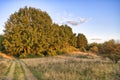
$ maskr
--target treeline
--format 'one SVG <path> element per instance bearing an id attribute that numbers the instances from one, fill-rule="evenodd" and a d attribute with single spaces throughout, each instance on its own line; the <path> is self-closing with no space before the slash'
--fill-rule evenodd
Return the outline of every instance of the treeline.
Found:
<path id="1" fill-rule="evenodd" d="M 87 46 L 87 41 L 86 37 L 82 34 L 78 34 L 78 36 L 72 32 L 72 29 L 67 25 L 61 25 L 61 26 L 52 22 L 52 20 L 49 15 L 45 12 L 38 9 L 37 9 L 30 7 L 26 7 L 24 8 L 20 8 L 19 11 L 14 13 L 15 14 L 10 15 L 10 17 L 6 23 L 5 24 L 5 28 L 3 38 L 4 36 L 4 39 L 2 43 L 4 46 L 6 53 L 7 53 L 14 56 L 19 57 L 26 57 L 30 55 L 31 56 L 35 56 L 33 55 L 40 56 L 44 56 L 62 54 L 68 50 L 68 48 L 76 49 L 74 48 L 76 47 L 80 48 L 84 50 L 85 50 L 86 44 Z M 84 43 L 85 41 L 85 45 Z"/>
<path id="2" fill-rule="evenodd" d="M 84 52 L 89 51 L 93 53 L 99 54 L 110 59 L 115 63 L 116 63 L 119 61 L 120 57 L 120 43 L 117 43 L 113 40 L 108 41 L 102 44 L 93 43 L 89 44 L 88 43 L 87 39 L 84 34 L 79 33 L 77 36 L 68 25 L 59 25 L 55 23 L 53 23 L 51 18 L 46 12 L 30 7 L 23 7 L 25 8 L 20 8 L 18 12 L 14 12 L 16 13 L 10 15 L 10 17 L 5 24 L 5 26 L 4 35 L 0 35 L 0 51 L 2 51 L 10 55 L 23 58 L 27 57 L 40 56 L 50 56 L 62 54 L 67 52 L 76 50 L 76 48 Z"/>
<path id="3" fill-rule="evenodd" d="M 95 43 L 88 44 L 87 49 L 89 51 L 93 53 L 95 53 L 105 58 L 108 58 L 114 62 L 112 63 L 118 63 L 118 62 L 120 59 L 120 43 L 112 39 L 112 40 L 107 41 L 101 44 Z"/>

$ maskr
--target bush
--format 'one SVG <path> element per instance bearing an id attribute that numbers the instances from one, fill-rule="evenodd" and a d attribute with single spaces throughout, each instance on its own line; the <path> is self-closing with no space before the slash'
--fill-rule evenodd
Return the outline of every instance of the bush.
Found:
<path id="1" fill-rule="evenodd" d="M 98 53 L 98 47 L 96 46 L 94 46 L 90 48 L 90 51 L 94 53 Z"/>
<path id="2" fill-rule="evenodd" d="M 80 50 L 82 52 L 86 52 L 86 49 L 83 47 L 81 47 Z"/>
<path id="3" fill-rule="evenodd" d="M 22 54 L 19 56 L 19 58 L 36 58 L 36 57 L 43 57 L 44 55 L 40 53 L 40 54 Z M 18 57 L 18 56 L 17 56 Z"/>
<path id="4" fill-rule="evenodd" d="M 59 55 L 66 53 L 65 52 L 61 50 L 58 50 L 56 53 Z"/>
<path id="5" fill-rule="evenodd" d="M 26 58 L 26 55 L 24 54 L 22 54 L 18 57 L 21 58 Z"/>
<path id="6" fill-rule="evenodd" d="M 102 44 L 100 48 L 99 49 L 99 53 L 104 57 L 106 57 L 113 61 L 113 63 L 116 63 L 114 64 L 118 63 L 118 62 L 120 59 L 120 44 L 115 42 L 114 40 L 109 40 L 111 41 L 108 41 Z"/>
<path id="7" fill-rule="evenodd" d="M 114 54 L 110 54 L 105 56 L 108 57 L 111 61 L 112 59 L 112 62 L 116 64 L 116 62 L 117 64 L 120 59 L 120 55 Z"/>

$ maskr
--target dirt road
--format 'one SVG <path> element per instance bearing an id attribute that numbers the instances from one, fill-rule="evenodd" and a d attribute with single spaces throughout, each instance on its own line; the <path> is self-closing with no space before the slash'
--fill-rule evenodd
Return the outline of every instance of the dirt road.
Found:
<path id="1" fill-rule="evenodd" d="M 13 62 L 9 72 L 6 79 L 8 80 L 12 80 L 13 78 L 14 71 L 15 67 L 15 62 Z"/>
<path id="2" fill-rule="evenodd" d="M 23 62 L 20 63 L 22 64 L 24 71 L 25 69 L 25 74 L 27 78 L 27 80 L 37 80 L 33 75 L 31 72 Z"/>
<path id="3" fill-rule="evenodd" d="M 4 77 L 6 78 L 2 80 L 37 80 L 31 72 L 23 62 L 19 60 L 13 60 L 8 73 L 6 77 Z"/>

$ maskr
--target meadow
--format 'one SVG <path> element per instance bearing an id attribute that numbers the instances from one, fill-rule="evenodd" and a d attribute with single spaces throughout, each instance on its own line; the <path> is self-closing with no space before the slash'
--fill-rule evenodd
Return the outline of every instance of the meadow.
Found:
<path id="1" fill-rule="evenodd" d="M 69 54 L 65 55 L 50 57 L 41 58 L 29 59 L 22 59 L 22 61 L 26 64 L 33 74 L 38 80 L 120 80 L 120 62 L 117 64 L 112 63 L 111 61 L 107 59 L 105 60 L 98 57 L 94 58 L 94 57 L 82 55 L 76 54 Z"/>
<path id="2" fill-rule="evenodd" d="M 53 56 L 38 58 L 33 58 L 21 59 L 17 59 L 9 60 L 11 59 L 0 58 L 0 80 L 120 80 L 120 62 L 119 62 L 116 64 L 114 64 L 111 60 L 103 58 L 102 58 L 98 56 L 75 54 L 65 54 L 63 55 Z"/>

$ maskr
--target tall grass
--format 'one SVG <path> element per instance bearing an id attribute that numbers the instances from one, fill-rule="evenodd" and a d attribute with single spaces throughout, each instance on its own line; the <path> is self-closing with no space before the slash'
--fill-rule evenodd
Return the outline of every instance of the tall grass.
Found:
<path id="1" fill-rule="evenodd" d="M 10 67 L 12 63 L 10 60 L 5 59 L 1 59 L 0 62 L 0 80 L 4 80 L 5 79 L 5 75 L 6 77 L 9 72 Z"/>
<path id="2" fill-rule="evenodd" d="M 50 59 L 46 58 L 37 60 L 37 62 L 36 61 L 35 59 L 31 60 L 30 62 L 32 63 L 32 61 L 35 62 L 38 64 L 34 66 L 30 64 L 28 59 L 28 61 L 26 61 L 26 63 L 31 70 L 36 76 L 37 78 L 40 75 L 41 76 L 38 80 L 41 78 L 41 80 L 119 80 L 120 78 L 120 63 L 118 64 L 114 64 L 111 62 L 96 61 L 92 60 L 94 61 L 86 61 L 79 59 L 70 59 L 66 58 L 65 60 L 57 58 L 53 58 L 55 57 L 51 58 L 48 58 Z M 45 61 L 42 61 L 43 60 Z M 57 61 L 54 61 L 55 60 Z"/>

